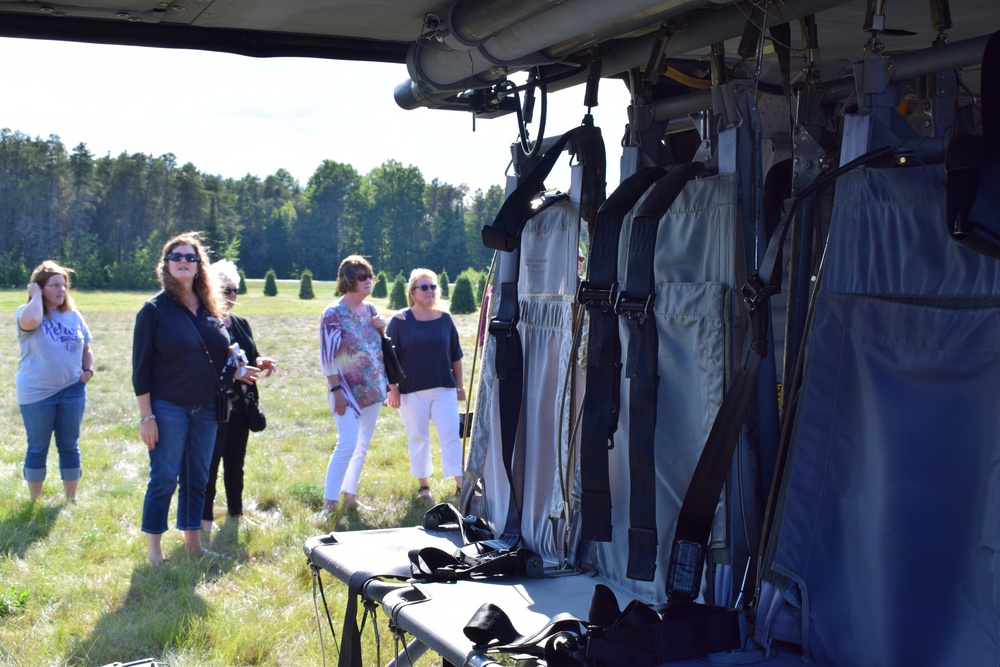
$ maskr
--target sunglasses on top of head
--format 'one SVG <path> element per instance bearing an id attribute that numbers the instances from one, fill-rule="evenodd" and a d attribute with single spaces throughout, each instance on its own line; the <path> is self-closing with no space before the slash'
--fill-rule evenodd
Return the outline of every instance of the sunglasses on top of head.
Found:
<path id="1" fill-rule="evenodd" d="M 422 291 L 432 291 L 437 289 L 439 285 L 433 284 L 421 284 L 419 285 L 415 285 L 413 289 L 418 289 Z"/>
<path id="2" fill-rule="evenodd" d="M 191 253 L 186 253 L 172 252 L 165 255 L 165 260 L 176 262 L 185 261 L 189 263 L 200 263 L 200 258 L 197 254 Z"/>

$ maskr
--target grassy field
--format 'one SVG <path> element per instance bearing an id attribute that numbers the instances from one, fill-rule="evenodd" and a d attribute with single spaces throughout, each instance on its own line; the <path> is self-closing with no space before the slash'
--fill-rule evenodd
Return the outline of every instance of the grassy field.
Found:
<path id="1" fill-rule="evenodd" d="M 13 386 L 19 354 L 12 312 L 26 299 L 23 291 L 0 291 L 0 371 L 7 380 L 0 384 L 0 476 L 5 490 L 0 496 L 0 665 L 103 665 L 151 657 L 174 667 L 217 665 L 322 665 L 324 659 L 313 599 L 313 580 L 301 547 L 306 538 L 330 531 L 418 524 L 426 506 L 416 498 L 416 482 L 410 477 L 404 433 L 396 411 L 383 408 L 359 489 L 359 499 L 373 508 L 359 512 L 342 509 L 324 521 L 318 518 L 325 468 L 335 440 L 334 425 L 327 403 L 325 381 L 318 371 L 318 317 L 335 295 L 333 283 L 314 282 L 315 301 L 298 300 L 298 283 L 279 283 L 278 297 L 263 297 L 260 281 L 252 281 L 234 311 L 249 318 L 261 353 L 278 360 L 279 372 L 263 383 L 262 404 L 268 416 L 268 430 L 251 436 L 246 464 L 245 517 L 238 522 L 226 519 L 222 481 L 216 503 L 217 528 L 207 546 L 232 558 L 222 563 L 186 558 L 180 533 L 172 528 L 164 537 L 164 551 L 171 565 L 151 569 L 145 562 L 145 539 L 139 528 L 148 467 L 147 451 L 138 437 L 136 402 L 131 388 L 131 339 L 135 314 L 149 293 L 73 293 L 94 335 L 96 377 L 90 385 L 81 446 L 84 473 L 75 506 L 63 504 L 54 445 L 50 451 L 44 497 L 32 505 L 23 478 L 24 432 Z M 327 575 L 323 578 L 338 634 L 347 589 Z M 465 374 L 470 374 L 477 315 L 456 316 L 466 355 Z M 328 630 L 324 634 L 326 664 L 335 664 L 337 654 Z M 375 663 L 371 632 L 365 631 L 366 665 Z M 432 479 L 435 497 L 445 497 L 452 483 Z M 388 314 L 385 300 L 371 300 L 381 313 Z M 440 660 L 428 655 L 422 664 Z"/>

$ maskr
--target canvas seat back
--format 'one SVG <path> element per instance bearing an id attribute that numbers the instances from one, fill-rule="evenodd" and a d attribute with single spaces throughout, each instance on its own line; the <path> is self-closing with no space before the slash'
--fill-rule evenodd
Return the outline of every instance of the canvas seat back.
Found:
<path id="1" fill-rule="evenodd" d="M 799 642 L 808 658 L 819 665 L 1000 665 L 1000 422 L 996 415 L 996 383 L 1000 373 L 1000 263 L 952 243 L 945 224 L 945 172 L 940 166 L 856 170 L 838 181 L 826 254 L 806 340 L 802 379 L 791 401 L 792 421 L 762 576 L 764 580 L 757 606 L 757 641 L 766 646 L 775 640 Z"/>

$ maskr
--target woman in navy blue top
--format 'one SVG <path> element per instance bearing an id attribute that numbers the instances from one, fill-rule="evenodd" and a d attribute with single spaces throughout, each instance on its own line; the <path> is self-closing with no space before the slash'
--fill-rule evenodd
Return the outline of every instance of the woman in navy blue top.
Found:
<path id="1" fill-rule="evenodd" d="M 174 491 L 178 490 L 176 527 L 183 532 L 186 550 L 193 555 L 209 554 L 201 544 L 201 521 L 209 469 L 219 418 L 216 402 L 222 382 L 220 378 L 229 358 L 229 337 L 223 324 L 215 278 L 207 271 L 208 257 L 198 233 L 184 233 L 166 242 L 157 272 L 163 289 L 143 305 L 136 318 L 133 343 L 133 383 L 139 409 L 140 437 L 149 450 L 150 474 L 144 501 L 141 530 L 146 533 L 149 563 L 156 564 L 163 560 L 161 537 L 168 528 L 168 513 Z"/>
<path id="2" fill-rule="evenodd" d="M 387 402 L 390 407 L 398 408 L 407 434 L 412 474 L 418 481 L 418 496 L 427 502 L 433 499 L 429 483 L 432 467 L 430 444 L 430 423 L 434 424 L 440 444 L 443 476 L 454 478 L 457 494 L 461 491 L 463 469 L 462 448 L 459 436 L 459 400 L 465 400 L 461 359 L 463 355 L 455 325 L 449 314 L 440 310 L 437 299 L 438 292 L 437 277 L 432 270 L 418 268 L 411 271 L 407 292 L 408 308 L 391 318 L 386 333 L 392 339 L 406 378 L 398 385 L 390 385 Z"/>

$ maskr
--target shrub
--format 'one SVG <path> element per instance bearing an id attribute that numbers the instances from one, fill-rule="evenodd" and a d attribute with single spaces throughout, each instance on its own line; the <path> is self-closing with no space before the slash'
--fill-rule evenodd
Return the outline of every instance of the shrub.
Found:
<path id="1" fill-rule="evenodd" d="M 312 272 L 308 269 L 304 269 L 300 278 L 300 283 L 299 298 L 303 300 L 307 300 L 315 298 L 312 283 Z"/>
<path id="2" fill-rule="evenodd" d="M 464 275 L 461 275 L 456 279 L 454 291 L 451 298 L 451 302 L 450 311 L 455 314 L 461 314 L 476 312 L 476 303 L 472 291 L 471 283 L 468 277 Z"/>
<path id="3" fill-rule="evenodd" d="M 269 269 L 265 275 L 265 279 L 263 293 L 266 296 L 276 296 L 277 294 L 276 276 L 273 269 Z"/>
<path id="4" fill-rule="evenodd" d="M 395 310 L 405 309 L 408 305 L 406 297 L 406 282 L 402 275 L 398 275 L 393 283 L 392 290 L 389 299 L 388 308 Z"/>
<path id="5" fill-rule="evenodd" d="M 238 274 L 240 278 L 240 283 L 238 289 L 238 294 L 247 294 L 247 279 L 245 273 L 242 268 L 238 268 Z"/>
<path id="6" fill-rule="evenodd" d="M 30 273 L 20 255 L 15 255 L 13 251 L 0 253 L 0 286 L 12 288 L 23 288 L 29 279 Z"/>
<path id="7" fill-rule="evenodd" d="M 442 270 L 438 277 L 439 287 L 439 293 L 442 298 L 448 298 L 450 290 L 449 289 L 449 277 L 446 270 L 442 269 Z"/>
<path id="8" fill-rule="evenodd" d="M 479 286 L 485 285 L 485 274 L 471 267 L 462 271 L 458 277 L 464 277 L 470 282 L 470 290 L 473 295 L 474 302 L 478 308 L 483 293 Z M 458 282 L 456 278 L 456 287 Z"/>
<path id="9" fill-rule="evenodd" d="M 380 271 L 377 275 L 376 283 L 373 286 L 371 296 L 377 298 L 384 298 L 388 296 L 388 277 L 384 271 Z"/>

